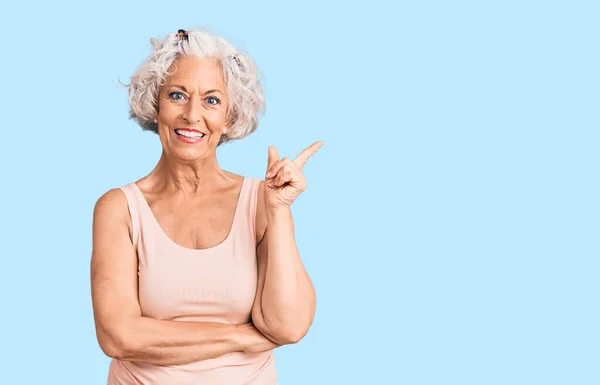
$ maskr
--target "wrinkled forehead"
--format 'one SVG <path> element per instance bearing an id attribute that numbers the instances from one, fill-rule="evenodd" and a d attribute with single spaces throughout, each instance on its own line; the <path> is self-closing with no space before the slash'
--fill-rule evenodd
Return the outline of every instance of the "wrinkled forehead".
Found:
<path id="1" fill-rule="evenodd" d="M 213 57 L 209 58 L 200 58 L 188 56 L 181 56 L 175 60 L 169 69 L 169 71 L 174 73 L 166 78 L 165 88 L 172 85 L 183 85 L 187 91 L 191 93 L 208 89 L 216 89 L 225 92 L 225 82 L 221 65 L 218 59 Z"/>

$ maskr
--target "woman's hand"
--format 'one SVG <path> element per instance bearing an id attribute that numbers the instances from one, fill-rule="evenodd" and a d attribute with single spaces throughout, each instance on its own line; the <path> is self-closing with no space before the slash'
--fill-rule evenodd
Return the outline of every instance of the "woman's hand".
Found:
<path id="1" fill-rule="evenodd" d="M 248 323 L 239 325 L 239 329 L 241 332 L 241 341 L 240 341 L 243 351 L 247 353 L 257 353 L 275 349 L 281 345 L 275 343 L 266 337 L 255 327 L 253 323 Z"/>
<path id="2" fill-rule="evenodd" d="M 269 146 L 268 153 L 268 164 L 265 183 L 265 203 L 268 208 L 289 208 L 296 198 L 306 189 L 307 185 L 304 175 L 301 169 L 308 159 L 318 151 L 324 142 L 319 141 L 304 149 L 293 161 L 287 158 L 279 159 L 278 153 L 274 146 Z"/>

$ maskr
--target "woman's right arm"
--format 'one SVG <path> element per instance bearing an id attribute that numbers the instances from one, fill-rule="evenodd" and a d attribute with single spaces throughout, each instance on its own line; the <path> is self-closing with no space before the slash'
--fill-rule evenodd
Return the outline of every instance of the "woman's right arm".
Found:
<path id="1" fill-rule="evenodd" d="M 128 361 L 140 361 L 160 365 L 179 365 L 221 356 L 225 354 L 240 351 L 255 352 L 268 350 L 278 347 L 265 337 L 251 324 L 229 324 L 213 322 L 192 322 L 160 320 L 142 316 L 138 298 L 138 259 L 129 234 L 128 221 L 129 211 L 124 193 L 118 189 L 113 189 L 104 194 L 96 203 L 93 216 L 93 247 L 91 261 L 91 279 L 92 299 L 97 338 L 102 351 L 110 357 Z"/>

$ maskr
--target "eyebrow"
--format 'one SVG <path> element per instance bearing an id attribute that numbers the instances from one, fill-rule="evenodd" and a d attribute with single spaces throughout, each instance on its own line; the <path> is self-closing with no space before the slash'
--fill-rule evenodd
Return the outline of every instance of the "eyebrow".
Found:
<path id="1" fill-rule="evenodd" d="M 211 93 L 215 93 L 217 92 L 222 94 L 222 91 L 221 91 L 217 89 L 212 89 L 204 92 L 204 95 Z M 172 84 L 171 87 L 176 87 L 181 89 L 184 91 L 189 93 L 189 91 L 182 85 Z"/>

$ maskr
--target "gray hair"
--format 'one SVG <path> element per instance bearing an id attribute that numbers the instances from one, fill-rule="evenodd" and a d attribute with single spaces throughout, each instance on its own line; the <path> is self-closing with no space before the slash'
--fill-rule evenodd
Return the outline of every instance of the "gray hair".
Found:
<path id="1" fill-rule="evenodd" d="M 158 124 L 154 122 L 158 114 L 158 94 L 161 87 L 166 84 L 167 77 L 173 75 L 175 71 L 168 72 L 175 60 L 181 56 L 191 56 L 201 58 L 216 58 L 221 66 L 229 100 L 227 114 L 230 124 L 227 135 L 222 135 L 219 144 L 246 137 L 256 130 L 259 119 L 264 115 L 265 103 L 260 79 L 261 75 L 258 68 L 251 58 L 237 49 L 224 38 L 212 35 L 203 30 L 191 30 L 187 32 L 188 39 L 181 39 L 177 33 L 168 34 L 164 39 L 160 40 L 153 38 L 149 40 L 155 49 L 147 60 L 140 65 L 130 79 L 131 83 L 127 85 L 120 83 L 128 88 L 129 109 L 129 118 L 134 120 L 145 130 L 158 133 Z"/>

